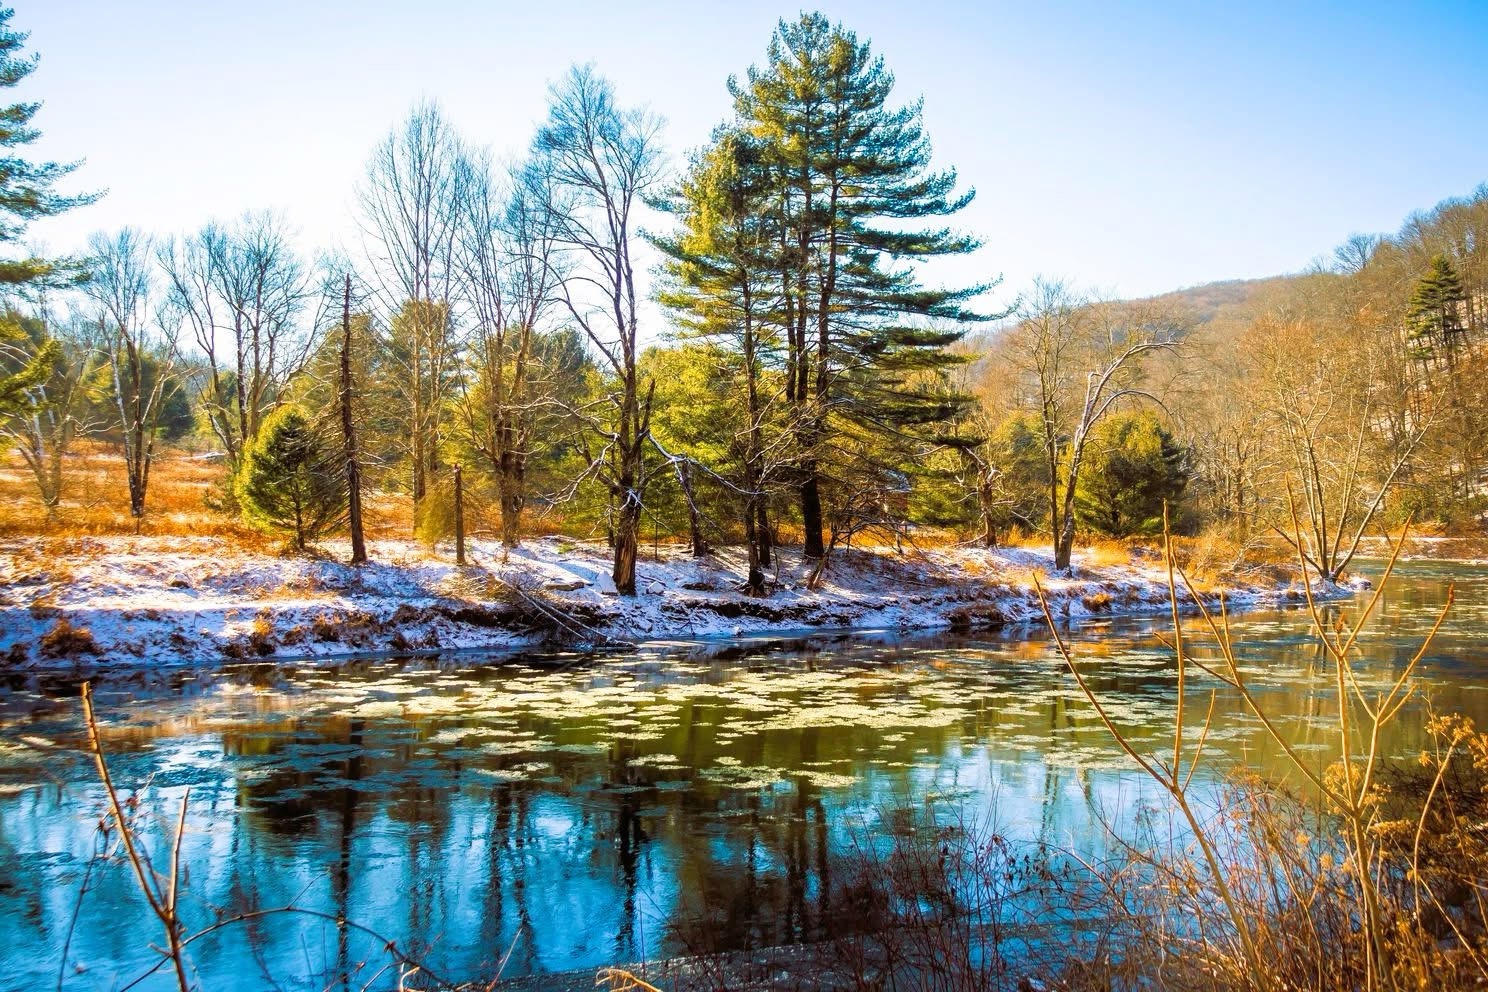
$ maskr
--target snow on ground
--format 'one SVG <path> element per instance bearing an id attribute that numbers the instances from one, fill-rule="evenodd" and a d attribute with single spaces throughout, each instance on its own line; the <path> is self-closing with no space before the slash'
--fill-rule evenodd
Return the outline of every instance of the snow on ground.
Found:
<path id="1" fill-rule="evenodd" d="M 326 558 L 283 558 L 237 547 L 222 538 L 145 538 L 13 539 L 0 543 L 0 668 L 149 666 L 259 659 L 462 650 L 518 650 L 543 644 L 591 644 L 710 638 L 827 628 L 912 630 L 973 629 L 1043 620 L 1032 582 L 1037 573 L 1057 618 L 1162 612 L 1167 606 L 1166 575 L 1157 556 L 1120 565 L 1098 565 L 1077 554 L 1071 576 L 1054 575 L 1049 554 L 1026 549 L 951 548 L 897 553 L 891 549 L 837 551 L 816 590 L 806 588 L 810 569 L 795 548 L 780 549 L 767 598 L 742 595 L 745 561 L 739 549 L 724 549 L 702 560 L 664 548 L 659 561 L 644 555 L 637 567 L 637 597 L 616 596 L 605 547 L 558 538 L 531 540 L 505 558 L 494 542 L 470 541 L 468 566 L 456 567 L 449 547 L 434 553 L 411 541 L 372 542 L 370 564 L 357 569 L 343 564 L 348 549 L 331 544 Z M 1299 587 L 1259 583 L 1231 586 L 1225 593 L 1236 607 L 1298 598 Z"/>

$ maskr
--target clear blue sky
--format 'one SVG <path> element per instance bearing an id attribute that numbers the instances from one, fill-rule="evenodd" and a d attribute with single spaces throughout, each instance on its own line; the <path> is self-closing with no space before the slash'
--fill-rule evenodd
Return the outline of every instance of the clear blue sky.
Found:
<path id="1" fill-rule="evenodd" d="M 1002 273 L 1011 292 L 1043 273 L 1130 297 L 1207 281 L 1296 271 L 1354 231 L 1394 231 L 1406 214 L 1488 181 L 1488 0 L 1431 3 L 959 3 L 823 3 L 821 9 L 870 40 L 897 76 L 900 99 L 922 98 L 939 163 L 955 166 L 979 196 L 958 223 L 986 239 L 978 256 L 940 274 L 955 279 Z M 128 224 L 177 233 L 260 206 L 283 209 L 310 247 L 351 240 L 352 190 L 372 146 L 419 97 L 436 97 L 469 138 L 510 154 L 520 151 L 543 112 L 546 85 L 574 62 L 594 61 L 627 102 L 643 102 L 668 119 L 667 138 L 675 157 L 700 144 L 728 111 L 725 78 L 762 59 L 774 23 L 800 8 L 776 3 L 451 0 L 269 0 L 238 4 L 185 0 L 14 0 L 16 26 L 43 60 L 19 95 L 42 100 L 40 154 L 61 159 L 87 157 L 76 184 L 110 191 L 99 204 L 34 226 L 32 236 L 54 251 L 77 250 L 90 231 Z"/>

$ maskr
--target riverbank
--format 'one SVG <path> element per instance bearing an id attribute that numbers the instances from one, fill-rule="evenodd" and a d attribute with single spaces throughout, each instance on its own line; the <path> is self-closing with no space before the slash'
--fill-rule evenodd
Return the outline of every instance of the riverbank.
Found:
<path id="1" fill-rule="evenodd" d="M 741 592 L 746 565 L 738 549 L 723 549 L 700 560 L 665 546 L 638 563 L 638 596 L 616 596 L 604 546 L 558 538 L 535 539 L 505 558 L 493 542 L 472 541 L 466 567 L 455 566 L 450 548 L 433 552 L 412 541 L 373 541 L 369 566 L 345 565 L 346 549 L 330 543 L 324 557 L 284 557 L 242 547 L 228 537 L 11 538 L 0 545 L 0 663 L 10 668 L 106 668 L 390 653 L 517 650 L 544 644 L 596 646 L 833 628 L 974 630 L 1042 620 L 1032 581 L 1037 575 L 1057 616 L 1138 615 L 1167 609 L 1166 575 L 1157 552 L 1137 547 L 1123 556 L 1077 552 L 1070 575 L 1055 575 L 1048 551 L 1017 548 L 857 549 L 835 552 L 817 588 L 807 588 L 811 568 L 794 548 L 783 548 L 770 572 L 771 595 L 753 598 Z M 1296 600 L 1303 594 L 1295 579 L 1269 568 L 1204 590 L 1241 607 Z"/>

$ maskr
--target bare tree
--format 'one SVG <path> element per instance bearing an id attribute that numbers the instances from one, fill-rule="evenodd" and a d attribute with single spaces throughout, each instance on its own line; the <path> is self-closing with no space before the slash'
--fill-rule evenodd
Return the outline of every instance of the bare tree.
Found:
<path id="1" fill-rule="evenodd" d="M 1060 460 L 1067 429 L 1066 412 L 1078 346 L 1087 324 L 1086 301 L 1063 282 L 1037 279 L 1029 297 L 1019 303 L 1019 323 L 1010 332 L 1007 353 L 1020 379 L 1016 388 L 1022 395 L 1014 400 L 1015 405 L 1033 407 L 1037 412 L 1042 429 L 1042 442 L 1048 486 L 1048 508 L 1057 557 L 1060 528 L 1058 523 Z"/>
<path id="2" fill-rule="evenodd" d="M 25 401 L 8 417 L 0 421 L 0 437 L 14 444 L 31 474 L 40 499 L 49 518 L 55 516 L 62 499 L 64 457 L 74 439 L 94 426 L 85 420 L 85 399 L 89 383 L 98 367 L 100 352 L 88 321 L 75 316 L 64 324 L 61 333 L 54 332 L 45 312 L 27 321 L 40 339 L 38 343 L 23 334 L 22 342 L 40 344 L 39 352 L 48 358 L 48 375 L 24 387 Z M 17 365 L 29 357 L 23 349 L 0 338 L 0 360 L 11 357 Z"/>
<path id="3" fill-rule="evenodd" d="M 240 419 L 235 413 L 236 404 L 229 394 L 236 396 L 234 375 L 240 379 L 238 364 L 224 365 L 221 356 L 222 307 L 217 294 L 216 263 L 223 253 L 220 243 L 226 238 L 223 229 L 210 223 L 197 234 L 180 239 L 171 238 L 160 244 L 157 255 L 166 283 L 166 298 L 189 328 L 206 366 L 198 402 L 212 431 L 222 445 L 231 465 L 238 466 L 245 444 L 239 427 Z M 229 350 L 242 354 L 240 349 L 229 346 Z"/>
<path id="4" fill-rule="evenodd" d="M 148 236 L 127 227 L 113 236 L 95 235 L 90 242 L 92 277 L 84 289 L 94 305 L 104 350 L 109 365 L 112 396 L 118 414 L 129 489 L 131 515 L 139 522 L 144 516 L 148 484 L 165 396 L 178 371 L 180 318 L 174 309 L 153 306 L 152 241 Z"/>
<path id="5" fill-rule="evenodd" d="M 513 549 L 520 542 L 521 516 L 526 503 L 526 471 L 542 396 L 537 388 L 542 373 L 533 350 L 541 321 L 554 304 L 553 293 L 562 269 L 556 241 L 556 214 L 551 210 L 550 173 L 525 163 L 511 169 L 501 184 L 484 154 L 469 154 L 461 158 L 459 234 L 455 259 L 473 323 L 467 343 L 473 365 L 458 397 L 463 428 L 473 447 L 487 460 L 498 484 L 503 547 Z"/>
<path id="6" fill-rule="evenodd" d="M 1285 486 L 1297 501 L 1298 535 L 1288 519 L 1276 528 L 1323 581 L 1338 582 L 1357 553 L 1369 525 L 1432 423 L 1430 410 L 1411 423 L 1410 435 L 1403 444 L 1390 444 L 1379 395 L 1383 379 L 1367 339 L 1355 328 L 1308 317 L 1289 317 L 1273 313 L 1261 316 L 1249 331 L 1245 345 L 1253 357 L 1256 380 L 1251 391 L 1268 416 L 1269 433 L 1283 453 L 1285 467 L 1277 487 Z"/>
<path id="7" fill-rule="evenodd" d="M 1137 385 L 1139 366 L 1143 355 L 1172 347 L 1177 343 L 1179 330 L 1162 310 L 1151 305 L 1138 305 L 1103 303 L 1094 305 L 1094 326 L 1097 332 L 1092 367 L 1085 374 L 1084 396 L 1069 440 L 1063 490 L 1055 531 L 1054 556 L 1056 569 L 1069 570 L 1075 533 L 1075 499 L 1086 448 L 1092 429 L 1118 404 L 1127 399 L 1142 398 L 1158 402 L 1155 396 Z"/>
<path id="8" fill-rule="evenodd" d="M 1151 352 L 1172 347 L 1179 334 L 1171 315 L 1154 306 L 1094 302 L 1078 294 L 1063 282 L 1039 280 L 1019 309 L 1020 322 L 1012 329 L 1007 351 L 1023 381 L 1018 388 L 1028 391 L 1021 403 L 1037 409 L 1041 424 L 1049 494 L 1048 501 L 1055 568 L 1069 569 L 1075 533 L 1075 495 L 1091 430 L 1120 402 L 1137 397 L 1153 398 L 1137 384 L 1141 358 Z"/>
<path id="9" fill-rule="evenodd" d="M 192 332 L 208 366 L 200 399 L 211 426 L 235 467 L 255 437 L 263 418 L 280 404 L 286 385 L 305 369 L 313 339 L 298 323 L 312 290 L 308 270 L 293 248 L 284 220 L 273 213 L 248 213 L 234 226 L 209 225 L 195 236 L 163 244 L 157 255 L 166 278 L 166 298 Z"/>
<path id="10" fill-rule="evenodd" d="M 1377 235 L 1355 233 L 1334 249 L 1334 260 L 1337 271 L 1346 274 L 1358 274 L 1369 264 L 1381 242 L 1381 238 Z"/>
<path id="11" fill-rule="evenodd" d="M 638 302 L 633 250 L 639 241 L 637 213 L 647 195 L 665 179 L 659 120 L 643 111 L 618 107 L 611 85 L 588 67 L 576 67 L 550 91 L 549 115 L 534 140 L 534 163 L 546 178 L 549 214 L 559 248 L 574 259 L 574 268 L 556 287 L 561 304 L 601 356 L 609 377 L 608 415 L 589 419 L 603 445 L 589 460 L 589 470 L 607 486 L 616 505 L 614 579 L 618 592 L 634 596 L 636 559 L 648 470 L 646 463 L 654 382 L 642 383 L 637 369 Z"/>
<path id="12" fill-rule="evenodd" d="M 395 337 L 390 352 L 403 370 L 400 386 L 408 412 L 412 496 L 416 509 L 425 497 L 429 478 L 437 468 L 443 413 L 456 358 L 450 308 L 459 222 L 461 141 L 435 103 L 419 104 L 373 151 L 359 195 L 374 290 L 389 315 Z"/>
<path id="13" fill-rule="evenodd" d="M 346 479 L 348 522 L 352 547 L 351 564 L 357 565 L 366 563 L 368 559 L 365 544 L 361 496 L 361 470 L 353 407 L 354 390 L 351 365 L 352 345 L 351 299 L 352 283 L 351 274 L 344 275 L 342 301 L 341 324 L 342 333 L 339 354 L 338 406 L 340 414 Z"/>

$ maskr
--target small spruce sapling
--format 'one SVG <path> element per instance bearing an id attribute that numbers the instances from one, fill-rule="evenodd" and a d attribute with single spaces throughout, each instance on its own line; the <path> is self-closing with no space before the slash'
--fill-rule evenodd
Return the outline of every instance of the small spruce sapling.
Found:
<path id="1" fill-rule="evenodd" d="M 237 491 L 247 520 L 263 529 L 288 535 L 296 551 L 305 551 L 308 545 L 341 524 L 347 505 L 345 479 L 333 444 L 299 407 L 287 405 L 269 415 L 248 452 L 240 473 Z"/>

